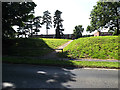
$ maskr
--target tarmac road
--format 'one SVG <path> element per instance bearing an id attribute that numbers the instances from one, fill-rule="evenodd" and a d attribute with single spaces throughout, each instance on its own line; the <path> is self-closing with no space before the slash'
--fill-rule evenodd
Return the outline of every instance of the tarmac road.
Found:
<path id="1" fill-rule="evenodd" d="M 118 70 L 117 70 L 111 69 L 113 70 L 107 69 L 96 69 L 78 68 L 64 68 L 60 67 L 44 66 L 34 65 L 16 64 L 4 64 L 6 63 L 2 64 L 3 69 L 2 70 L 2 82 L 3 88 L 9 87 L 18 88 L 118 88 Z"/>

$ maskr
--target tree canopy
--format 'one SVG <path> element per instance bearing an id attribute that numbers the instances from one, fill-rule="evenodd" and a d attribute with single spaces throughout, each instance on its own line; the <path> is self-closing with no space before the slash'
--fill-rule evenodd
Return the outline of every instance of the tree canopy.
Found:
<path id="1" fill-rule="evenodd" d="M 84 30 L 84 28 L 82 28 L 82 25 L 75 26 L 75 29 L 73 31 L 73 35 L 74 35 L 76 39 L 82 37 L 82 33 Z"/>
<path id="2" fill-rule="evenodd" d="M 45 24 L 46 22 L 46 33 L 48 36 L 48 28 L 49 30 L 51 26 L 52 27 L 51 23 L 52 24 L 50 13 L 51 14 L 48 10 L 42 13 L 44 14 L 43 17 L 43 22 L 41 23 Z"/>
<path id="3" fill-rule="evenodd" d="M 16 25 L 21 27 L 25 25 L 24 22 L 28 21 L 28 19 L 30 19 L 34 18 L 33 12 L 35 7 L 36 7 L 36 4 L 33 2 L 3 2 L 2 5 L 2 36 L 5 37 L 14 37 L 15 33 L 15 31 L 12 26 Z"/>
<path id="4" fill-rule="evenodd" d="M 119 21 L 120 17 L 119 13 L 120 13 L 118 9 L 120 6 L 120 2 L 97 2 L 97 5 L 93 7 L 93 11 L 92 9 L 90 16 L 91 21 L 89 26 L 87 27 L 87 31 L 94 32 L 92 31 L 99 30 L 101 28 L 108 28 L 108 26 L 110 30 L 115 31 L 117 28 L 117 35 L 120 34 Z"/>
<path id="5" fill-rule="evenodd" d="M 54 21 L 53 19 L 54 24 L 54 28 L 56 28 L 56 33 L 55 37 L 57 38 L 61 38 L 61 37 L 63 34 L 62 30 L 63 31 L 64 31 L 63 26 L 62 24 L 63 20 L 61 17 L 62 12 L 58 10 L 57 9 L 54 15 Z"/>
<path id="6" fill-rule="evenodd" d="M 7 38 L 17 37 L 16 36 L 19 38 L 20 36 L 25 37 L 23 36 L 28 37 L 26 36 L 31 37 L 36 34 L 37 35 L 40 30 L 39 28 L 41 28 L 43 24 L 47 23 L 46 24 L 46 30 L 50 29 L 52 23 L 50 13 L 48 10 L 44 12 L 43 11 L 44 15 L 42 16 L 38 16 L 36 17 L 32 14 L 34 13 L 34 9 L 36 6 L 37 5 L 33 2 L 3 2 L 2 5 L 2 12 L 3 10 L 2 15 L 2 37 L 4 38 L 8 37 Z M 53 23 L 54 21 L 54 28 L 56 28 L 56 33 L 55 37 L 60 39 L 63 34 L 62 30 L 63 31 L 64 31 L 62 23 L 63 22 L 63 18 L 62 20 L 61 17 L 62 12 L 58 10 L 56 10 L 56 11 L 53 18 L 54 18 Z M 18 26 L 17 30 L 18 31 L 14 30 L 13 26 Z M 48 35 L 48 30 L 47 33 Z"/>
<path id="7" fill-rule="evenodd" d="M 35 28 L 36 29 L 32 29 L 34 30 L 34 34 L 35 32 L 37 36 L 38 32 L 40 32 L 40 29 L 39 28 L 43 27 L 41 26 L 42 24 L 41 20 L 42 21 L 41 19 L 43 18 L 40 16 L 36 16 L 38 17 L 33 18 L 33 22 L 35 22 L 33 24 Z"/>

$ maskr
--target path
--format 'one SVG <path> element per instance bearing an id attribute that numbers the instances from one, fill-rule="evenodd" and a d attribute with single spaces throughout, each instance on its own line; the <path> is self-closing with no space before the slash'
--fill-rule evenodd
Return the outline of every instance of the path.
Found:
<path id="1" fill-rule="evenodd" d="M 60 46 L 54 51 L 42 57 L 42 59 L 61 59 L 55 54 L 61 51 L 57 49 L 63 49 L 74 40 L 71 40 L 66 43 Z"/>
<path id="2" fill-rule="evenodd" d="M 66 43 L 58 47 L 57 49 L 63 49 L 74 40 L 71 40 Z"/>
<path id="3" fill-rule="evenodd" d="M 97 61 L 108 62 L 120 62 L 120 60 L 113 60 L 107 59 L 109 60 L 105 59 L 66 59 L 68 58 L 64 59 L 64 60 L 68 60 L 81 61 L 96 61 L 99 62 Z"/>
<path id="4" fill-rule="evenodd" d="M 3 66 L 2 73 L 2 80 L 3 86 L 4 88 L 10 86 L 8 87 L 25 88 L 71 88 L 70 90 L 72 90 L 72 88 L 114 88 L 118 88 L 118 70 L 114 69 L 101 69 L 77 68 L 64 68 L 60 67 L 44 66 L 29 65 L 15 64 L 4 64 L 3 62 L 2 68 Z M 15 89 L 11 89 L 9 90 L 13 90 Z"/>

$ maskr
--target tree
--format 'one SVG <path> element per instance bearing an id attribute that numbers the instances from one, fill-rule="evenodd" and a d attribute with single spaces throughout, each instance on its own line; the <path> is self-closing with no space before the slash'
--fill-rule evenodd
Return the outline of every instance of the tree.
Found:
<path id="1" fill-rule="evenodd" d="M 22 38 L 24 34 L 25 35 L 25 39 L 27 34 L 26 33 L 26 29 L 23 28 L 25 27 L 18 27 L 20 28 L 16 28 L 18 29 L 16 33 L 16 36 L 19 38 L 21 34 Z"/>
<path id="2" fill-rule="evenodd" d="M 33 13 L 30 12 L 33 12 L 35 7 L 36 7 L 36 4 L 33 2 L 3 2 L 2 5 L 2 12 L 3 10 L 2 15 L 2 34 L 3 38 L 6 37 L 14 37 L 16 32 L 12 27 L 12 26 L 16 25 L 20 27 L 22 27 L 26 24 L 23 23 L 29 20 L 28 19 L 32 18 L 31 19 L 34 17 Z"/>
<path id="3" fill-rule="evenodd" d="M 75 29 L 73 31 L 73 35 L 74 35 L 76 39 L 82 37 L 82 33 L 84 30 L 84 28 L 82 28 L 82 25 L 75 26 Z"/>
<path id="4" fill-rule="evenodd" d="M 61 17 L 62 12 L 58 10 L 57 9 L 54 15 L 55 15 L 54 18 L 54 22 L 53 20 L 54 24 L 54 28 L 56 28 L 56 33 L 55 37 L 57 38 L 61 38 L 61 37 L 63 34 L 62 30 L 63 31 L 64 31 L 62 23 L 63 22 L 63 18 L 62 20 Z"/>
<path id="5" fill-rule="evenodd" d="M 27 19 L 29 20 L 25 22 L 24 29 L 27 29 L 28 33 L 29 32 L 28 36 L 31 37 L 33 36 L 33 26 L 34 24 L 33 19 Z"/>
<path id="6" fill-rule="evenodd" d="M 33 25 L 35 26 L 34 33 L 36 33 L 36 36 L 38 32 L 40 32 L 39 28 L 43 27 L 40 25 L 42 25 L 41 20 L 42 17 L 40 16 L 38 16 L 33 19 L 34 24 Z"/>
<path id="7" fill-rule="evenodd" d="M 88 24 L 86 31 L 89 31 L 91 33 L 94 29 L 94 27 L 93 27 L 89 25 Z"/>
<path id="8" fill-rule="evenodd" d="M 91 12 L 90 17 L 91 21 L 90 24 L 91 24 L 89 28 L 89 25 L 87 31 L 93 32 L 91 31 L 99 30 L 100 26 L 102 28 L 108 28 L 108 27 L 114 31 L 115 31 L 115 27 L 117 30 L 117 35 L 120 34 L 119 22 L 120 16 L 119 17 L 118 7 L 120 7 L 120 2 L 97 2 L 97 3 L 96 7 L 95 5 L 92 11 Z"/>
<path id="9" fill-rule="evenodd" d="M 43 24 L 47 23 L 46 24 L 46 33 L 48 36 L 48 29 L 51 29 L 49 28 L 53 26 L 51 25 L 52 23 L 50 14 L 51 14 L 48 10 L 42 13 L 44 14 L 43 17 Z"/>

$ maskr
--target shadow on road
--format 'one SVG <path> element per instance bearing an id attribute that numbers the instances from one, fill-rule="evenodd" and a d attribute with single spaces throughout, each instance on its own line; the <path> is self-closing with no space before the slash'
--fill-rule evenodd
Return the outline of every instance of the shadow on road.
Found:
<path id="1" fill-rule="evenodd" d="M 71 88 L 69 87 L 71 86 L 66 83 L 70 81 L 74 82 L 76 81 L 75 78 L 76 75 L 69 70 L 71 70 L 75 68 L 70 68 L 54 67 L 43 66 L 27 65 L 23 65 L 7 64 L 3 64 L 3 71 L 2 76 L 3 74 L 3 81 L 2 79 L 3 84 L 3 88 L 11 87 L 20 88 Z M 12 84 L 11 86 L 8 84 Z M 64 84 L 65 83 L 67 84 Z"/>

